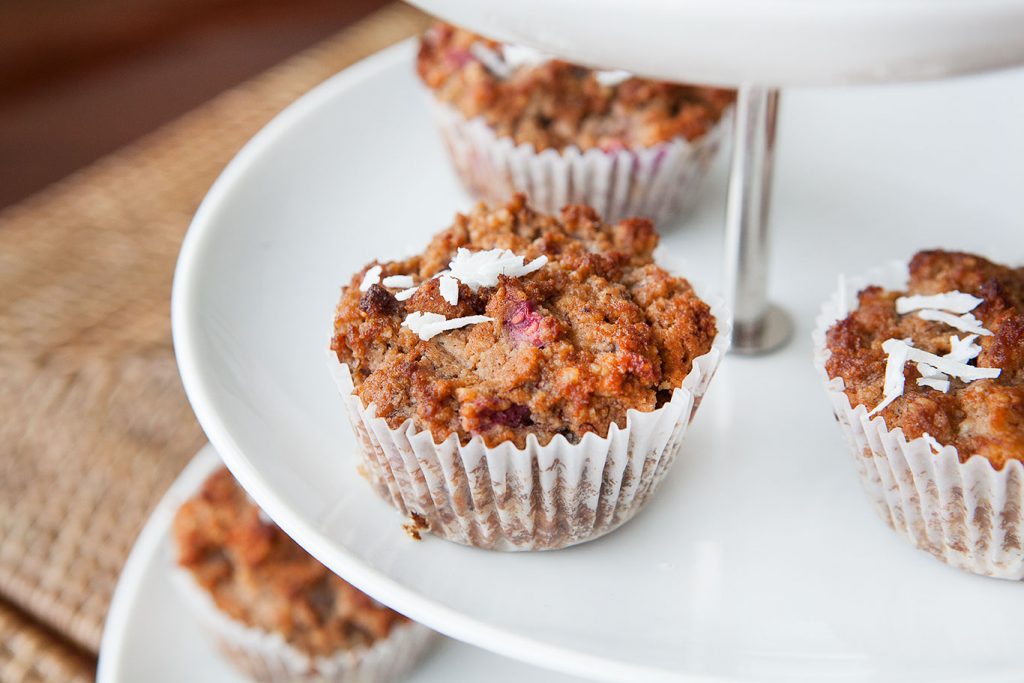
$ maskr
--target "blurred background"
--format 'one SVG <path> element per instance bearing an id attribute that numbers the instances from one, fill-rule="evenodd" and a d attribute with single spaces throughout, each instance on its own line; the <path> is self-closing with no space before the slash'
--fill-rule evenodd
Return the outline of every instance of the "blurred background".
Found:
<path id="1" fill-rule="evenodd" d="M 95 0 L 5 0 L 0 3 L 0 206 L 8 205 L 134 139 L 293 54 L 325 38 L 386 4 L 386 0 Z"/>
<path id="2" fill-rule="evenodd" d="M 205 441 L 184 396 L 174 360 L 169 321 L 170 292 L 177 252 L 192 215 L 215 177 L 240 147 L 279 111 L 314 86 L 358 60 L 423 29 L 425 17 L 407 6 L 372 0 L 5 0 L 0 1 L 0 682 L 93 680 L 104 622 L 119 572 L 140 529 L 161 495 Z"/>

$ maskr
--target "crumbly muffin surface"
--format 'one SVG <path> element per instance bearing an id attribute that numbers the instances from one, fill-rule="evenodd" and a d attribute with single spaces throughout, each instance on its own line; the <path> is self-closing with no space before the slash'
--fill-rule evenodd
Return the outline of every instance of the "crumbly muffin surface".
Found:
<path id="1" fill-rule="evenodd" d="M 882 402 L 887 354 L 880 347 L 888 339 L 912 339 L 915 347 L 940 356 L 951 351 L 950 335 L 965 338 L 966 334 L 940 322 L 926 321 L 914 314 L 898 315 L 895 306 L 896 298 L 910 294 L 929 295 L 960 291 L 984 300 L 972 313 L 992 335 L 977 338 L 983 350 L 973 363 L 981 368 L 1001 368 L 998 378 L 977 380 L 967 383 L 952 377 L 948 394 L 916 383 L 921 375 L 915 363 L 904 365 L 905 393 L 881 411 L 889 429 L 901 428 L 909 440 L 928 433 L 941 444 L 956 446 L 961 462 L 978 453 L 989 460 L 998 470 L 1008 459 L 1024 460 L 1024 269 L 1004 267 L 970 254 L 926 250 L 915 255 L 910 264 L 910 278 L 906 293 L 869 287 L 859 294 L 859 307 L 829 330 L 826 343 L 832 354 L 825 367 L 830 377 L 842 376 L 851 405 L 863 404 L 870 410 Z"/>
<path id="2" fill-rule="evenodd" d="M 538 151 L 575 145 L 582 149 L 599 148 L 612 151 L 624 148 L 648 147 L 680 137 L 693 141 L 710 131 L 734 100 L 734 91 L 653 81 L 634 77 L 614 85 L 602 85 L 595 70 L 555 60 L 533 66 L 521 65 L 506 77 L 492 72 L 478 57 L 478 45 L 500 51 L 500 44 L 440 22 L 426 32 L 422 39 L 417 64 L 419 75 L 439 100 L 459 110 L 467 118 L 483 117 L 499 136 L 512 137 L 518 144 L 531 143 Z"/>
<path id="3" fill-rule="evenodd" d="M 382 264 L 383 276 L 412 274 L 420 286 L 410 300 L 398 301 L 391 290 L 377 283 L 364 292 L 358 288 L 371 264 L 355 275 L 342 294 L 335 321 L 332 349 L 351 370 L 356 394 L 395 429 L 408 419 L 439 442 L 456 433 L 462 443 L 479 434 L 489 446 L 508 440 L 524 448 L 527 434 L 534 434 L 543 445 L 559 433 L 575 444 L 588 431 L 604 436 L 612 422 L 624 427 L 628 408 L 649 412 L 668 400 L 690 370 L 693 359 L 709 351 L 716 333 L 716 320 L 685 279 L 672 276 L 651 261 L 658 238 L 650 220 L 630 219 L 606 226 L 591 208 L 567 206 L 558 218 L 531 211 L 520 194 L 504 207 L 492 211 L 482 204 L 468 216 L 458 215 L 453 225 L 435 237 L 421 256 Z M 523 277 L 499 276 L 497 286 L 472 289 L 460 282 L 458 302 L 453 306 L 440 295 L 436 274 L 445 269 L 459 247 L 475 251 L 504 248 L 531 260 L 546 255 L 548 264 Z M 407 314 L 416 311 L 436 313 L 449 318 L 484 314 L 493 320 L 438 334 L 426 341 L 402 325 Z"/>
<path id="4" fill-rule="evenodd" d="M 369 645 L 387 636 L 395 625 L 407 621 L 405 617 L 379 604 L 338 577 L 303 550 L 273 523 L 262 518 L 259 510 L 227 471 L 222 468 L 210 476 L 196 496 L 187 501 L 176 514 L 173 531 L 178 551 L 178 561 L 212 597 L 218 608 L 237 621 L 264 631 L 279 633 L 291 645 L 312 656 L 328 656 L 336 652 Z"/>

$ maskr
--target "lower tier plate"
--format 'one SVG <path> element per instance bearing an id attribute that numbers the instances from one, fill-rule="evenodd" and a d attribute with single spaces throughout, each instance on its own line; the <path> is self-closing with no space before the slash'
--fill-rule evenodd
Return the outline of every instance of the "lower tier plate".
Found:
<path id="1" fill-rule="evenodd" d="M 136 542 L 117 586 L 104 632 L 98 672 L 98 683 L 133 683 L 143 681 L 150 683 L 241 683 L 245 681 L 217 651 L 185 604 L 178 599 L 178 592 L 170 578 L 171 548 L 169 534 L 172 518 L 178 506 L 221 461 L 212 447 L 207 447 L 196 456 L 152 514 Z M 406 683 L 477 683 L 484 680 L 496 683 L 572 683 L 580 680 L 525 665 L 449 639 L 442 639 L 410 674 Z"/>

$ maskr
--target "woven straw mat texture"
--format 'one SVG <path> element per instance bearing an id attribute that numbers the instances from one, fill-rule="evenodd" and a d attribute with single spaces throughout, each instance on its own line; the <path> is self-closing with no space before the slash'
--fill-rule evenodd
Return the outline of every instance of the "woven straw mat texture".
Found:
<path id="1" fill-rule="evenodd" d="M 181 390 L 170 340 L 169 299 L 175 259 L 189 220 L 214 178 L 241 145 L 276 113 L 313 86 L 353 62 L 424 28 L 427 17 L 403 5 L 392 5 L 308 51 L 225 94 L 153 134 L 0 214 L 0 644 L 0 680 L 23 680 L 53 672 L 58 680 L 69 680 L 67 659 L 55 651 L 52 662 L 42 662 L 43 630 L 37 634 L 10 607 L 16 607 L 85 652 L 97 652 L 104 618 L 119 570 L 149 511 L 183 466 L 205 441 Z"/>

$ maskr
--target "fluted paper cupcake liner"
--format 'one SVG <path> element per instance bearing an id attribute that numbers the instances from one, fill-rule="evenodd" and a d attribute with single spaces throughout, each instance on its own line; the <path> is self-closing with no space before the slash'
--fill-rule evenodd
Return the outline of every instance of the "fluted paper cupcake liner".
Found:
<path id="1" fill-rule="evenodd" d="M 406 516 L 425 525 L 431 533 L 454 542 L 493 550 L 541 550 L 562 548 L 603 536 L 628 521 L 648 502 L 676 458 L 690 422 L 729 343 L 729 317 L 719 302 L 711 305 L 719 330 L 710 351 L 694 360 L 692 369 L 667 403 L 652 412 L 628 411 L 625 428 L 612 424 L 605 438 L 589 432 L 575 445 L 559 434 L 543 447 L 532 434 L 523 450 L 508 442 L 487 448 L 478 435 L 463 446 L 455 434 L 436 445 L 429 431 L 418 430 L 409 419 L 395 430 L 376 414 L 373 404 L 365 408 L 354 390 L 349 369 L 330 352 L 329 363 L 359 442 L 360 470 L 380 495 Z"/>
<path id="2" fill-rule="evenodd" d="M 176 549 L 168 559 L 173 583 L 212 641 L 233 666 L 250 678 L 261 683 L 286 683 L 300 681 L 307 683 L 390 683 L 400 680 L 426 651 L 437 635 L 415 621 L 396 625 L 386 637 L 367 646 L 344 650 L 330 656 L 313 657 L 289 644 L 281 635 L 252 627 L 237 621 L 218 609 L 211 595 L 197 582 L 189 571 L 176 564 Z"/>
<path id="3" fill-rule="evenodd" d="M 853 455 L 864 488 L 884 521 L 909 542 L 950 565 L 981 575 L 1016 580 L 1024 579 L 1024 467 L 1020 461 L 1009 461 L 997 471 L 986 458 L 974 454 L 961 464 L 956 447 L 946 445 L 936 454 L 924 437 L 908 441 L 900 428 L 889 430 L 882 416 L 868 417 L 869 407 L 850 405 L 842 378 L 830 378 L 824 366 L 831 353 L 825 345 L 828 328 L 848 314 L 847 307 L 857 306 L 857 292 L 871 284 L 894 290 L 905 289 L 909 278 L 906 263 L 893 263 L 844 284 L 823 307 L 813 334 L 815 364 Z"/>
<path id="4" fill-rule="evenodd" d="M 231 618 L 218 609 L 209 594 L 198 584 L 187 570 L 174 566 L 172 570 L 173 581 L 205 630 L 226 658 L 239 670 L 254 680 L 264 683 L 283 683 L 297 681 L 316 683 L 389 683 L 400 680 L 430 646 L 436 634 L 418 623 L 410 622 L 396 625 L 386 638 L 376 641 L 369 646 L 339 652 L 330 656 L 313 657 L 288 644 L 281 635 L 247 626 Z"/>
<path id="5" fill-rule="evenodd" d="M 524 192 L 533 206 L 545 212 L 557 214 L 566 204 L 586 204 L 593 207 L 610 223 L 632 216 L 645 216 L 662 223 L 685 214 L 696 202 L 709 168 L 729 129 L 730 115 L 726 115 L 705 135 L 692 142 L 680 137 L 651 147 L 610 151 L 594 148 L 582 151 L 575 145 L 562 150 L 548 149 L 538 153 L 532 144 L 516 144 L 511 137 L 499 137 L 483 118 L 467 119 L 451 106 L 432 99 L 435 120 L 461 181 L 471 194 L 492 203 L 506 202 L 515 192 Z"/>

